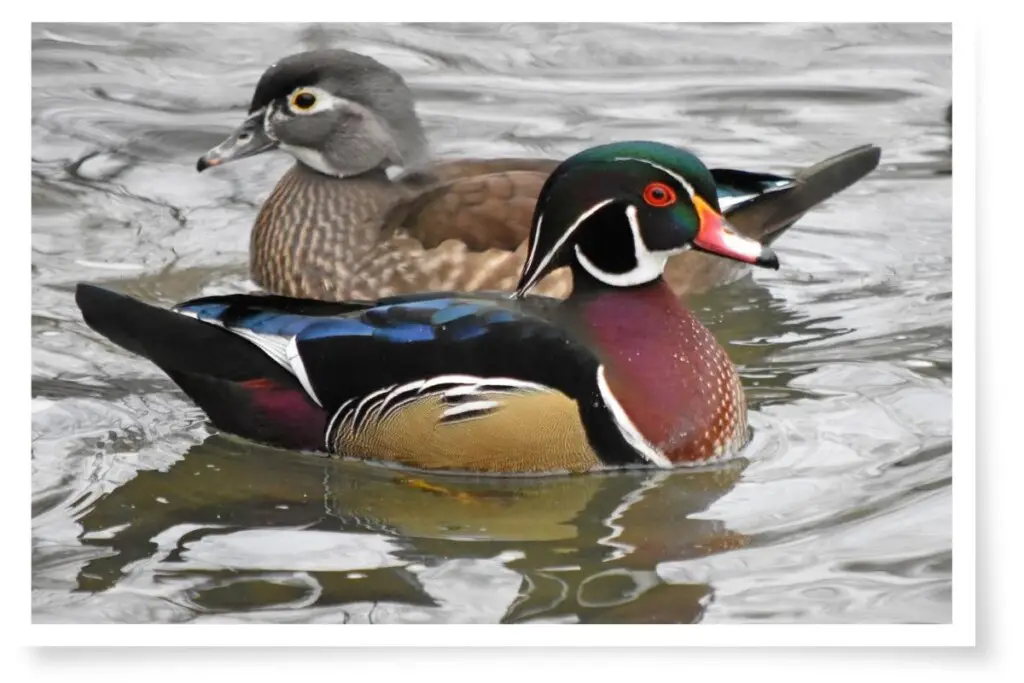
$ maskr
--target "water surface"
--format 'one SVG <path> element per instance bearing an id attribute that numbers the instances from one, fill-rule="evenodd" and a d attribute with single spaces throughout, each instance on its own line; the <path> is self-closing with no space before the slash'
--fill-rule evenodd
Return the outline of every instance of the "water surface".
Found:
<path id="1" fill-rule="evenodd" d="M 947 25 L 200 25 L 104 25 L 34 25 L 32 161 L 33 221 L 33 613 L 37 622 L 950 622 L 951 616 L 951 197 L 949 132 L 943 116 L 950 97 L 951 33 Z M 476 479 L 433 476 L 264 448 L 218 433 L 157 369 L 102 340 L 82 323 L 71 296 L 75 282 L 106 283 L 165 306 L 190 296 L 246 290 L 248 232 L 257 208 L 290 161 L 282 154 L 264 156 L 198 175 L 194 160 L 240 121 L 261 70 L 288 52 L 337 45 L 375 56 L 407 76 L 437 155 L 564 157 L 595 142 L 642 137 L 691 146 L 711 165 L 787 173 L 855 145 L 873 141 L 885 149 L 880 170 L 810 215 L 777 243 L 782 270 L 760 273 L 691 302 L 738 363 L 749 394 L 755 438 L 742 459 L 716 469 L 528 479 Z"/>

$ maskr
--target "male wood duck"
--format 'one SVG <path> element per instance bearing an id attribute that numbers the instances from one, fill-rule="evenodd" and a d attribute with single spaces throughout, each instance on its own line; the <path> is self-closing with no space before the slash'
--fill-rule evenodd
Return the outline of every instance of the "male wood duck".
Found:
<path id="1" fill-rule="evenodd" d="M 538 193 L 557 161 L 519 158 L 430 161 L 426 139 L 410 91 L 401 76 L 370 57 L 335 48 L 295 54 L 270 67 L 259 80 L 249 108 L 249 116 L 236 131 L 198 160 L 199 171 L 278 148 L 296 159 L 261 208 L 251 234 L 250 274 L 257 285 L 274 294 L 335 301 L 439 290 L 512 290 L 527 257 L 526 241 Z M 711 170 L 725 217 L 740 233 L 768 245 L 805 213 L 875 169 L 881 150 L 865 144 L 801 171 L 794 178 L 726 169 Z M 741 276 L 746 266 L 691 251 L 669 260 L 665 278 L 678 295 L 701 292 Z M 560 269 L 536 285 L 535 292 L 564 298 L 571 288 L 567 269 Z"/>
<path id="2" fill-rule="evenodd" d="M 396 462 L 421 468 L 497 472 L 581 471 L 628 465 L 667 467 L 711 461 L 731 453 L 747 439 L 745 399 L 739 376 L 722 347 L 675 295 L 663 277 L 669 258 L 692 249 L 754 265 L 778 268 L 773 250 L 734 231 L 722 216 L 713 175 L 688 151 L 652 142 L 623 142 L 592 148 L 564 160 L 544 183 L 533 218 L 525 263 L 514 293 L 421 293 L 365 302 L 331 302 L 245 294 L 201 298 L 164 310 L 91 285 L 78 285 L 76 299 L 87 324 L 115 343 L 158 364 L 223 430 L 276 446 Z M 562 266 L 570 269 L 574 285 L 566 300 L 528 294 L 545 275 Z"/>

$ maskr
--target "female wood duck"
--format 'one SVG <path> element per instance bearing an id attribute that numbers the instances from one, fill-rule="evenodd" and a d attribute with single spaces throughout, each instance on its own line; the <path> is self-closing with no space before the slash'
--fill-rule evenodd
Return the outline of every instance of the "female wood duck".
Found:
<path id="1" fill-rule="evenodd" d="M 227 295 L 191 300 L 168 311 L 89 285 L 78 285 L 76 299 L 88 325 L 119 345 L 156 363 L 225 431 L 277 446 L 397 462 L 421 468 L 497 472 L 582 471 L 611 466 L 700 463 L 723 457 L 747 439 L 745 398 L 736 369 L 711 334 L 680 302 L 663 278 L 667 259 L 691 248 L 746 263 L 777 268 L 778 261 L 771 249 L 732 230 L 722 215 L 712 174 L 692 153 L 653 142 L 624 142 L 592 148 L 565 160 L 544 183 L 533 219 L 526 261 L 514 293 L 433 293 L 387 298 L 372 302 L 326 302 L 267 295 Z M 560 266 L 570 269 L 574 284 L 566 301 L 528 294 L 544 276 Z"/>
<path id="2" fill-rule="evenodd" d="M 438 290 L 512 290 L 527 258 L 526 239 L 539 190 L 558 162 L 544 159 L 467 159 L 430 163 L 425 134 L 415 112 L 412 94 L 401 76 L 370 57 L 338 49 L 293 54 L 270 67 L 259 80 L 245 122 L 223 142 L 198 161 L 199 171 L 278 148 L 292 154 L 298 162 L 283 176 L 259 212 L 251 235 L 250 274 L 259 287 L 277 294 L 334 301 Z M 768 245 L 811 208 L 859 180 L 877 166 L 881 150 L 868 144 L 850 150 L 802 171 L 793 178 L 725 169 L 712 170 L 721 208 L 736 231 Z M 746 266 L 691 251 L 671 259 L 664 276 L 677 295 L 701 292 L 742 275 Z M 563 298 L 572 286 L 567 270 L 561 268 L 538 283 L 534 291 Z"/>

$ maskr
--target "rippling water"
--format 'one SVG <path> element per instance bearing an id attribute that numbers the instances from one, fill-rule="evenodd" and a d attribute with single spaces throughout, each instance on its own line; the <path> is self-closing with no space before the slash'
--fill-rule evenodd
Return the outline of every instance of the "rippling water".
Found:
<path id="1" fill-rule="evenodd" d="M 35 25 L 33 27 L 33 604 L 35 621 L 519 622 L 949 622 L 951 618 L 951 139 L 943 116 L 950 97 L 951 35 L 948 25 L 382 25 Z M 248 232 L 257 207 L 289 162 L 283 155 L 248 160 L 199 176 L 194 160 L 238 123 L 262 69 L 288 52 L 337 45 L 375 56 L 408 77 L 438 156 L 498 155 L 563 157 L 596 141 L 642 137 L 689 145 L 713 165 L 786 173 L 854 145 L 872 141 L 884 149 L 881 169 L 809 216 L 777 243 L 783 269 L 754 276 L 692 302 L 740 366 L 750 396 L 755 439 L 741 460 L 716 469 L 528 479 L 436 477 L 267 449 L 212 432 L 197 409 L 156 369 L 100 339 L 83 325 L 71 296 L 76 281 L 108 283 L 157 303 L 246 288 Z"/>

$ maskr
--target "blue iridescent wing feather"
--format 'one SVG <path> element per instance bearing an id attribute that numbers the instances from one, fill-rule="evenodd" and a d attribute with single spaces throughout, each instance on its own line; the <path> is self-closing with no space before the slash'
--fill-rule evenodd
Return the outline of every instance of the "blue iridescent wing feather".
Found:
<path id="1" fill-rule="evenodd" d="M 268 305 L 259 298 L 241 295 L 198 300 L 179 305 L 175 310 L 221 326 L 254 342 L 277 362 L 305 375 L 318 400 L 329 410 L 352 398 L 362 396 L 383 387 L 443 375 L 459 374 L 486 377 L 507 377 L 577 388 L 593 375 L 596 363 L 587 348 L 567 338 L 565 329 L 550 322 L 547 315 L 555 308 L 555 301 L 532 297 L 524 302 L 497 293 L 396 297 L 339 310 L 336 303 L 320 307 L 303 301 L 301 314 L 284 309 L 291 305 L 277 300 Z M 288 347 L 296 349 L 301 368 L 289 354 Z M 553 373 L 550 365 L 560 366 Z"/>

